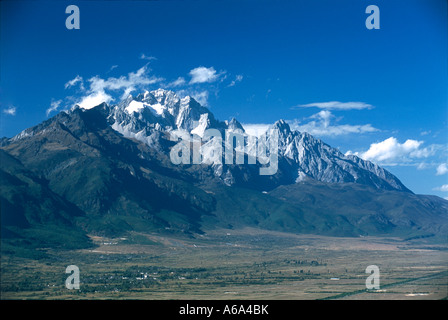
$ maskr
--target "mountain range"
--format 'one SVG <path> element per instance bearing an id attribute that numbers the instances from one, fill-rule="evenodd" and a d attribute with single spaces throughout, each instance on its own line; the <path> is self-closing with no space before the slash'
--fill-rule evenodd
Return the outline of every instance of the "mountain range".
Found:
<path id="1" fill-rule="evenodd" d="M 396 176 L 377 165 L 353 155 L 347 155 L 305 132 L 293 131 L 284 119 L 278 121 L 270 128 L 278 131 L 278 170 L 272 175 L 260 175 L 258 170 L 266 165 L 258 162 L 248 165 L 248 153 L 238 145 L 231 150 L 236 154 L 241 153 L 246 161 L 242 164 L 226 163 L 222 154 L 222 161 L 174 164 L 169 153 L 177 143 L 173 133 L 202 138 L 208 129 L 216 129 L 224 136 L 227 131 L 242 135 L 245 142 L 253 141 L 236 119 L 221 121 L 215 118 L 211 111 L 189 96 L 181 98 L 171 91 L 160 89 L 128 97 L 115 105 L 103 103 L 88 110 L 75 106 L 72 110 L 61 112 L 53 117 L 10 138 L 2 138 L 0 142 L 1 212 L 2 238 L 13 246 L 50 246 L 68 248 L 91 246 L 88 234 L 118 236 L 130 231 L 155 232 L 194 236 L 216 227 L 235 228 L 248 226 L 290 232 L 342 236 L 385 235 L 407 238 L 426 237 L 445 240 L 448 233 L 448 201 L 435 196 L 417 195 L 404 186 Z M 200 140 L 199 147 L 203 156 L 212 141 Z"/>

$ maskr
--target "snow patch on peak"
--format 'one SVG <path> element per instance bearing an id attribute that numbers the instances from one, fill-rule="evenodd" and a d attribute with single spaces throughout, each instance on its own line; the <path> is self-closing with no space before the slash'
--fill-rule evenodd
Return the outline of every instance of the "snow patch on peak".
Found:
<path id="1" fill-rule="evenodd" d="M 156 99 L 159 103 L 164 104 L 176 103 L 180 100 L 176 93 L 172 91 L 163 89 L 156 89 L 158 90 L 151 91 L 151 93 Z"/>
<path id="2" fill-rule="evenodd" d="M 166 95 L 170 93 L 174 93 L 174 92 L 160 88 L 159 89 L 153 90 L 152 93 L 155 97 L 160 97 L 164 95 Z"/>
<path id="3" fill-rule="evenodd" d="M 209 127 L 210 123 L 210 121 L 208 115 L 209 114 L 203 113 L 205 114 L 201 114 L 200 117 L 198 125 L 190 132 L 193 134 L 195 134 L 201 137 L 203 137 L 205 130 Z"/>
<path id="4" fill-rule="evenodd" d="M 285 120 L 281 119 L 281 120 L 276 121 L 273 126 L 274 129 L 278 129 L 280 133 L 287 135 L 290 133 L 291 133 L 291 129 L 289 125 Z"/>
<path id="5" fill-rule="evenodd" d="M 186 96 L 181 99 L 181 103 L 182 105 L 189 104 L 191 100 L 191 97 L 190 96 Z"/>
<path id="6" fill-rule="evenodd" d="M 125 109 L 126 112 L 131 115 L 135 112 L 140 113 L 142 112 L 144 108 L 149 108 L 153 111 L 158 115 L 162 115 L 166 107 L 159 103 L 151 104 L 134 100 L 131 100 Z"/>
<path id="7" fill-rule="evenodd" d="M 159 103 L 151 105 L 147 105 L 154 110 L 155 110 L 155 112 L 159 115 L 163 114 L 163 113 L 166 108 L 162 105 Z"/>
<path id="8" fill-rule="evenodd" d="M 133 112 L 141 112 L 144 107 L 145 107 L 144 103 L 138 101 L 132 100 L 125 109 L 126 112 L 130 114 L 133 114 Z"/>
<path id="9" fill-rule="evenodd" d="M 227 129 L 231 132 L 233 132 L 244 133 L 245 131 L 242 125 L 234 118 L 233 118 L 229 121 L 225 121 L 226 126 L 227 124 Z"/>

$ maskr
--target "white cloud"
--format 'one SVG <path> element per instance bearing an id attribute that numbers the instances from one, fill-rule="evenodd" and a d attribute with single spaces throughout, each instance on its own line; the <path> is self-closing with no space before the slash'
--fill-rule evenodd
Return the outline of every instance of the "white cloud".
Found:
<path id="1" fill-rule="evenodd" d="M 272 125 L 273 124 L 264 124 L 260 123 L 258 124 L 254 124 L 244 123 L 242 125 L 245 131 L 248 135 L 255 136 L 259 136 L 265 133 Z"/>
<path id="2" fill-rule="evenodd" d="M 332 121 L 335 117 L 329 110 L 323 110 L 307 118 L 308 122 L 302 123 L 296 119 L 287 121 L 292 131 L 306 132 L 313 135 L 322 137 L 323 136 L 337 136 L 351 134 L 359 134 L 379 131 L 379 129 L 373 128 L 370 124 L 360 125 L 352 125 L 346 124 L 342 125 L 332 124 Z M 244 129 L 249 132 L 261 134 L 267 130 L 270 125 L 268 124 L 243 124 Z"/>
<path id="3" fill-rule="evenodd" d="M 189 96 L 193 98 L 199 103 L 203 106 L 204 106 L 208 107 L 208 103 L 209 93 L 207 90 L 198 91 L 200 90 L 193 90 L 189 88 L 190 89 L 184 89 L 176 91 L 176 93 L 179 97 L 183 98 L 187 96 Z"/>
<path id="4" fill-rule="evenodd" d="M 139 69 L 135 72 L 130 72 L 126 78 L 126 76 L 122 76 L 118 78 L 110 77 L 105 80 L 96 76 L 89 79 L 90 85 L 90 90 L 94 92 L 98 92 L 105 89 L 110 90 L 118 90 L 153 84 L 162 80 L 153 76 L 151 77 L 147 74 L 149 70 L 146 65 Z"/>
<path id="5" fill-rule="evenodd" d="M 379 130 L 375 128 L 369 124 L 363 125 L 340 125 L 324 127 L 314 125 L 314 122 L 313 122 L 302 125 L 293 128 L 299 131 L 307 132 L 313 135 L 320 136 L 336 136 L 350 134 L 359 134 L 364 133 L 375 132 Z"/>
<path id="6" fill-rule="evenodd" d="M 311 116 L 312 119 L 317 119 L 321 121 L 324 128 L 328 128 L 328 127 L 330 124 L 331 118 L 335 118 L 334 117 L 331 112 L 326 110 L 323 110 L 318 113 Z"/>
<path id="7" fill-rule="evenodd" d="M 62 102 L 62 100 L 58 100 L 56 101 L 52 101 L 50 105 L 50 109 L 49 107 L 46 111 L 46 115 L 48 116 L 51 112 L 56 111 L 58 110 Z"/>
<path id="8" fill-rule="evenodd" d="M 154 84 L 163 80 L 164 79 L 149 75 L 149 70 L 146 64 L 135 72 L 130 72 L 127 76 L 115 77 L 111 77 L 104 79 L 97 76 L 88 79 L 89 84 L 89 89 L 86 96 L 82 97 L 77 103 L 80 107 L 88 109 L 104 102 L 108 103 L 114 100 L 112 93 L 113 92 L 121 94 L 121 98 L 125 97 L 135 90 L 140 89 L 148 85 Z"/>
<path id="9" fill-rule="evenodd" d="M 438 151 L 442 149 L 444 147 L 441 145 L 436 144 L 432 144 L 427 147 L 423 148 L 420 148 L 410 153 L 410 156 L 413 158 L 428 158 L 435 155 L 437 152 Z"/>
<path id="10" fill-rule="evenodd" d="M 208 100 L 209 92 L 205 90 L 204 91 L 194 92 L 191 93 L 191 96 L 198 102 L 203 106 L 208 106 Z"/>
<path id="11" fill-rule="evenodd" d="M 433 189 L 435 190 L 444 192 L 448 192 L 448 184 L 445 184 L 439 187 Z"/>
<path id="12" fill-rule="evenodd" d="M 208 68 L 201 66 L 193 69 L 188 73 L 191 77 L 190 82 L 183 77 L 179 77 L 175 80 L 169 83 L 164 82 L 166 79 L 150 75 L 149 62 L 135 72 L 131 72 L 126 75 L 117 77 L 100 77 L 98 75 L 85 79 L 79 75 L 65 83 L 65 88 L 68 89 L 79 84 L 84 95 L 80 97 L 71 96 L 65 98 L 64 105 L 78 105 L 82 108 L 90 109 L 104 102 L 109 103 L 114 102 L 117 98 L 124 99 L 130 94 L 138 90 L 148 90 L 147 86 L 157 83 L 162 86 L 174 88 L 183 88 L 177 92 L 180 95 L 188 95 L 192 97 L 204 106 L 208 106 L 208 101 L 211 91 L 217 95 L 218 89 L 218 85 L 212 85 L 205 88 L 191 84 L 206 84 L 219 81 L 222 82 L 226 79 L 226 71 L 217 72 L 213 67 Z M 59 110 L 54 101 L 53 104 L 47 111 L 47 115 L 54 111 Z M 143 53 L 139 57 L 144 60 L 153 60 L 157 58 L 148 56 Z M 242 81 L 243 75 L 236 75 L 233 83 Z M 114 64 L 107 73 L 116 68 L 118 66 Z"/>
<path id="13" fill-rule="evenodd" d="M 181 86 L 186 84 L 186 80 L 182 77 L 178 77 L 178 78 L 167 85 L 170 87 L 176 87 Z"/>
<path id="14" fill-rule="evenodd" d="M 329 110 L 352 110 L 371 109 L 374 107 L 373 106 L 369 104 L 362 102 L 347 102 L 332 101 L 328 102 L 320 102 L 305 104 L 298 105 L 292 108 L 317 108 Z"/>
<path id="15" fill-rule="evenodd" d="M 417 170 L 424 170 L 428 168 L 429 166 L 427 163 L 423 162 L 419 163 L 417 165 Z"/>
<path id="16" fill-rule="evenodd" d="M 113 100 L 112 96 L 109 95 L 103 91 L 99 91 L 91 94 L 82 98 L 77 104 L 82 108 L 85 109 L 90 109 L 104 102 L 108 103 L 112 101 Z"/>
<path id="17" fill-rule="evenodd" d="M 16 107 L 12 106 L 6 109 L 3 109 L 3 113 L 6 113 L 4 114 L 15 116 L 16 114 Z"/>
<path id="18" fill-rule="evenodd" d="M 108 72 L 110 72 L 119 67 L 117 66 L 119 65 L 112 65 L 109 70 Z"/>
<path id="19" fill-rule="evenodd" d="M 439 144 L 432 144 L 426 147 L 423 146 L 424 142 L 411 139 L 407 139 L 405 142 L 401 143 L 394 137 L 389 138 L 377 143 L 372 143 L 367 151 L 362 151 L 354 152 L 350 150 L 346 152 L 346 155 L 355 155 L 365 160 L 368 160 L 386 166 L 415 166 L 417 170 L 424 170 L 438 166 L 434 162 L 436 157 L 440 157 L 447 152 L 447 146 Z M 445 166 L 439 163 L 437 171 L 440 174 L 448 173 L 448 169 L 445 173 Z"/>
<path id="20" fill-rule="evenodd" d="M 375 128 L 371 124 L 357 125 L 351 125 L 347 124 L 343 125 L 333 124 L 331 122 L 335 117 L 329 110 L 323 110 L 307 118 L 312 120 L 304 124 L 300 122 L 297 119 L 289 122 L 291 129 L 296 130 L 302 132 L 307 132 L 313 135 L 320 136 L 336 136 L 350 134 L 357 134 L 375 132 L 380 130 Z"/>
<path id="21" fill-rule="evenodd" d="M 235 79 L 231 81 L 231 83 L 227 86 L 230 87 L 235 86 L 237 82 L 241 82 L 243 79 L 243 75 L 236 75 Z"/>
<path id="22" fill-rule="evenodd" d="M 428 158 L 434 155 L 438 149 L 442 146 L 434 144 L 424 148 L 421 145 L 425 142 L 411 139 L 407 139 L 404 143 L 400 143 L 395 137 L 389 137 L 389 138 L 377 143 L 372 143 L 367 151 L 363 152 L 353 152 L 349 151 L 345 154 L 353 154 L 367 160 L 386 165 L 406 165 L 404 164 L 416 165 L 420 169 L 424 169 L 427 164 L 418 163 L 413 162 L 415 159 Z"/>
<path id="23" fill-rule="evenodd" d="M 216 81 L 219 77 L 225 73 L 226 72 L 222 72 L 218 74 L 217 74 L 216 70 L 212 67 L 208 68 L 202 66 L 193 69 L 188 73 L 191 77 L 190 84 L 201 83 L 208 83 Z"/>
<path id="24" fill-rule="evenodd" d="M 369 149 L 365 152 L 361 154 L 361 157 L 366 160 L 382 162 L 380 161 L 393 160 L 403 157 L 408 156 L 412 153 L 418 151 L 420 146 L 424 142 L 410 139 L 406 140 L 403 144 L 399 143 L 397 139 L 393 137 L 387 139 L 378 143 L 371 144 Z"/>
<path id="25" fill-rule="evenodd" d="M 67 89 L 74 86 L 78 83 L 80 83 L 80 87 L 83 91 L 84 89 L 83 82 L 83 78 L 81 76 L 77 75 L 75 78 L 69 81 L 65 84 L 65 89 Z"/>
<path id="26" fill-rule="evenodd" d="M 447 173 L 448 173 L 448 167 L 446 163 L 443 163 L 439 165 L 436 170 L 436 175 L 443 175 Z"/>
<path id="27" fill-rule="evenodd" d="M 143 53 L 140 55 L 140 59 L 145 60 L 151 61 L 152 60 L 157 60 L 157 58 L 153 56 L 148 56 Z"/>

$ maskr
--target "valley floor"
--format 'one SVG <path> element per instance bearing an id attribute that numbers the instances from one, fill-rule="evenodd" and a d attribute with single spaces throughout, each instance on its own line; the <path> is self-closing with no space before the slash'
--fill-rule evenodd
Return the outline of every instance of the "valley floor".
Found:
<path id="1" fill-rule="evenodd" d="M 204 234 L 192 237 L 133 233 L 120 238 L 91 237 L 98 247 L 91 249 L 72 251 L 56 251 L 48 249 L 46 258 L 35 260 L 2 253 L 1 268 L 1 299 L 156 299 L 239 300 L 254 299 L 265 300 L 352 299 L 446 299 L 448 295 L 448 245 L 427 244 L 422 240 L 403 241 L 397 238 L 366 237 L 354 238 L 327 237 L 311 235 L 299 235 L 246 228 L 239 230 L 211 230 Z M 68 290 L 65 286 L 66 275 L 65 268 L 69 265 L 78 265 L 80 273 L 80 289 Z M 366 290 L 366 268 L 370 265 L 378 265 L 380 273 L 380 289 Z"/>

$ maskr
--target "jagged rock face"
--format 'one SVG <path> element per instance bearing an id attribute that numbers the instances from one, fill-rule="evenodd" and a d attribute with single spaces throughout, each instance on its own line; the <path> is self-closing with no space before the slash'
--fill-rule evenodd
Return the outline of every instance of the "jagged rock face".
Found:
<path id="1" fill-rule="evenodd" d="M 397 178 L 381 167 L 352 155 L 347 156 L 316 138 L 305 132 L 292 131 L 287 123 L 283 120 L 279 120 L 270 128 L 278 130 L 279 135 L 278 144 L 279 168 L 281 179 L 270 178 L 270 186 L 263 182 L 263 187 L 270 189 L 282 184 L 299 182 L 308 179 L 331 183 L 343 183 L 352 182 L 368 185 L 380 189 L 409 191 Z M 155 136 L 154 132 L 168 134 L 174 130 L 181 130 L 189 134 L 202 137 L 207 129 L 218 129 L 222 134 L 224 140 L 226 131 L 245 135 L 246 153 L 252 147 L 242 125 L 234 117 L 231 121 L 219 122 L 209 110 L 190 97 L 181 98 L 171 91 L 160 89 L 150 92 L 146 91 L 134 97 L 130 96 L 115 106 L 106 107 L 108 111 L 107 119 L 112 128 L 127 137 L 134 138 L 151 146 L 158 144 L 156 137 L 163 137 L 164 134 Z M 258 171 L 239 167 L 237 171 L 244 171 L 245 181 L 240 181 L 234 174 L 235 168 L 225 164 L 224 157 L 221 162 L 212 164 L 216 176 L 220 176 L 228 185 L 236 184 L 250 180 L 250 176 Z M 254 176 L 251 180 L 260 180 Z"/>
<path id="2" fill-rule="evenodd" d="M 238 184 L 247 185 L 247 183 L 267 189 L 272 189 L 282 184 L 290 184 L 310 179 L 331 183 L 357 183 L 371 186 L 378 189 L 395 190 L 410 192 L 396 177 L 381 167 L 352 155 L 345 155 L 320 140 L 305 132 L 292 131 L 287 123 L 283 120 L 279 120 L 270 128 L 278 131 L 278 147 L 279 167 L 278 172 L 274 177 L 258 178 L 260 164 L 258 163 L 253 167 L 247 163 L 240 165 L 226 164 L 223 152 L 222 161 L 210 163 L 215 176 L 219 177 L 228 185 Z M 168 147 L 173 145 L 162 140 L 169 140 L 170 132 L 182 130 L 185 134 L 202 137 L 207 129 L 217 129 L 225 140 L 225 131 L 243 135 L 245 146 L 237 146 L 238 152 L 244 152 L 246 157 L 248 152 L 256 141 L 249 139 L 242 126 L 234 117 L 231 121 L 219 122 L 209 110 L 190 97 L 180 98 L 172 91 L 160 89 L 151 92 L 147 91 L 134 97 L 130 95 L 118 104 L 110 106 L 103 104 L 95 108 L 101 110 L 109 126 L 126 137 L 136 139 L 161 152 L 169 154 Z M 44 124 L 26 130 L 9 140 L 15 141 L 51 130 L 51 126 L 46 128 Z M 203 143 L 202 152 L 209 150 L 210 143 Z M 267 146 L 271 137 L 267 133 Z M 223 151 L 225 148 L 225 142 L 223 142 Z"/>
<path id="3" fill-rule="evenodd" d="M 289 125 L 282 120 L 275 122 L 274 127 L 279 130 L 279 155 L 289 160 L 291 164 L 291 170 L 296 172 L 296 182 L 302 181 L 308 178 L 323 182 L 336 183 L 346 183 L 351 182 L 369 185 L 381 189 L 395 189 L 405 191 L 409 191 L 396 177 L 384 169 L 368 161 L 363 160 L 355 156 L 346 156 L 336 149 L 326 144 L 320 140 L 305 132 L 301 133 L 296 131 L 291 131 Z"/>
<path id="4" fill-rule="evenodd" d="M 114 129 L 125 135 L 135 135 L 140 132 L 144 132 L 148 133 L 154 130 L 165 131 L 178 129 L 190 132 L 205 121 L 208 127 L 219 128 L 225 128 L 225 124 L 216 120 L 211 112 L 206 108 L 202 106 L 195 100 L 188 96 L 181 99 L 174 92 L 166 90 L 159 89 L 151 92 L 147 91 L 134 97 L 130 95 L 123 101 L 111 108 L 111 113 L 108 118 Z"/>

